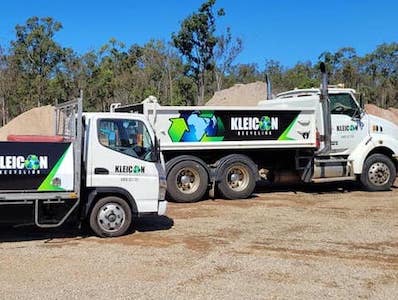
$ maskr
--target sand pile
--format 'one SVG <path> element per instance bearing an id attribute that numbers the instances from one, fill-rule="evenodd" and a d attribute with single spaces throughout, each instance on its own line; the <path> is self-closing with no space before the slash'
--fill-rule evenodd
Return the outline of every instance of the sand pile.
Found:
<path id="1" fill-rule="evenodd" d="M 258 81 L 260 82 L 256 82 L 247 84 L 236 84 L 230 88 L 216 92 L 212 98 L 205 104 L 211 106 L 255 106 L 261 100 L 266 99 L 266 83 Z"/>
<path id="2" fill-rule="evenodd" d="M 371 104 L 368 104 L 364 106 L 367 113 L 377 116 L 390 121 L 398 125 L 398 109 L 394 108 L 384 109 L 380 108 L 375 105 Z"/>
<path id="3" fill-rule="evenodd" d="M 266 83 L 258 81 L 260 82 L 256 82 L 247 84 L 236 84 L 230 88 L 216 92 L 212 98 L 205 105 L 224 106 L 255 106 L 261 100 L 266 99 Z M 388 110 L 380 108 L 375 105 L 371 104 L 367 104 L 365 107 L 368 113 L 385 119 L 390 121 L 398 125 L 398 109 L 394 108 L 389 108 Z"/>
<path id="4" fill-rule="evenodd" d="M 54 121 L 54 108 L 49 105 L 41 107 L 32 109 L 20 115 L 13 119 L 7 124 L 3 127 L 0 128 L 0 141 L 6 141 L 9 134 L 24 135 L 53 135 Z"/>

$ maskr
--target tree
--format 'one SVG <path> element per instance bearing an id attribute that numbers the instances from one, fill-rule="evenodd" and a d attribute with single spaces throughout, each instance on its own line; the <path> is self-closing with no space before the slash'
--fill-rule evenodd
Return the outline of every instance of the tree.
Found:
<path id="1" fill-rule="evenodd" d="M 65 51 L 54 39 L 54 35 L 62 28 L 62 24 L 49 17 L 40 18 L 36 17 L 32 17 L 27 20 L 25 25 L 16 25 L 16 40 L 11 42 L 11 57 L 12 63 L 16 65 L 20 74 L 20 79 L 24 81 L 25 91 L 21 90 L 23 99 L 31 104 L 31 100 L 35 99 L 39 105 L 42 103 L 50 103 L 51 99 L 48 98 L 47 91 L 49 80 L 55 76 L 57 72 L 57 68 L 64 58 Z"/>
<path id="2" fill-rule="evenodd" d="M 216 90 L 219 91 L 222 89 L 223 81 L 224 76 L 225 78 L 226 72 L 231 72 L 231 67 L 233 62 L 240 53 L 243 47 L 243 43 L 240 38 L 232 39 L 231 29 L 228 27 L 225 34 L 218 37 L 218 41 L 215 48 L 215 58 L 216 66 L 215 70 L 216 84 Z"/>
<path id="3" fill-rule="evenodd" d="M 1 119 L 1 124 L 3 127 L 6 123 L 6 112 L 5 97 L 7 85 L 6 86 L 6 81 L 7 75 L 6 77 L 7 65 L 7 58 L 5 54 L 4 55 L 3 50 L 0 46 L 0 99 Z"/>
<path id="4" fill-rule="evenodd" d="M 285 69 L 281 64 L 279 61 L 273 60 L 266 60 L 264 74 L 268 75 L 271 82 L 272 88 L 272 92 L 275 94 L 284 91 L 285 88 L 284 83 L 284 75 Z"/>
<path id="5" fill-rule="evenodd" d="M 362 75 L 362 81 L 366 82 L 369 99 L 370 101 L 375 103 L 381 107 L 396 106 L 398 102 L 398 43 L 393 43 L 389 44 L 383 44 L 379 46 L 371 53 L 366 55 L 362 60 L 362 72 L 366 73 Z"/>
<path id="6" fill-rule="evenodd" d="M 216 0 L 208 0 L 200 6 L 197 12 L 189 16 L 182 22 L 180 30 L 177 34 L 173 33 L 172 36 L 173 44 L 180 52 L 185 59 L 189 67 L 189 74 L 193 77 L 198 89 L 197 104 L 202 105 L 204 104 L 205 91 L 206 87 L 206 73 L 214 69 L 214 48 L 217 43 L 217 38 L 215 34 L 216 27 L 215 22 L 215 15 L 213 10 Z M 225 14 L 223 9 L 221 9 L 217 11 L 217 16 L 222 16 Z"/>
<path id="7" fill-rule="evenodd" d="M 239 64 L 233 67 L 230 76 L 232 79 L 232 84 L 237 83 L 241 83 L 245 84 L 264 79 L 261 73 L 257 64 L 252 63 L 250 64 Z"/>

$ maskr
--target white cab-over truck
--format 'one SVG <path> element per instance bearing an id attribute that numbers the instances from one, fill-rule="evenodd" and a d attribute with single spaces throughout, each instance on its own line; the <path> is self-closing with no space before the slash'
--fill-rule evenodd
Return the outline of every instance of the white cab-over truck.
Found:
<path id="1" fill-rule="evenodd" d="M 323 71 L 323 89 L 294 90 L 280 94 L 274 99 L 262 101 L 255 107 L 224 107 L 220 106 L 196 107 L 160 106 L 154 97 L 150 97 L 141 104 L 122 106 L 116 103 L 111 107 L 112 111 L 134 112 L 144 114 L 151 123 L 160 140 L 161 150 L 166 163 L 167 187 L 170 199 L 179 202 L 192 202 L 201 199 L 208 190 L 212 197 L 217 190 L 223 197 L 231 199 L 248 197 L 253 191 L 257 180 L 264 179 L 274 183 L 295 182 L 313 183 L 353 180 L 359 180 L 369 191 L 387 190 L 391 187 L 397 175 L 398 143 L 398 127 L 390 122 L 366 113 L 355 99 L 355 91 L 351 89 L 328 88 L 326 75 Z"/>
<path id="2" fill-rule="evenodd" d="M 133 217 L 145 214 L 165 215 L 167 203 L 165 199 L 166 187 L 165 173 L 160 162 L 160 152 L 155 135 L 149 122 L 143 115 L 120 113 L 82 113 L 82 98 L 56 106 L 55 136 L 20 136 L 10 135 L 7 142 L 0 142 L 0 222 L 7 223 L 27 224 L 32 223 L 44 228 L 57 227 L 68 221 L 87 222 L 97 235 L 107 237 L 123 235 L 130 228 Z"/>

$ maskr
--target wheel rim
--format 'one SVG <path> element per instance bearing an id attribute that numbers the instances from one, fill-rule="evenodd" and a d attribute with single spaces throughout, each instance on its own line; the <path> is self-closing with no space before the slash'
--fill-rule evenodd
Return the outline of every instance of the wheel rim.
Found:
<path id="1" fill-rule="evenodd" d="M 227 181 L 229 188 L 235 191 L 242 191 L 246 189 L 249 184 L 249 174 L 247 170 L 244 166 L 233 166 L 228 169 L 227 174 Z"/>
<path id="2" fill-rule="evenodd" d="M 373 184 L 379 186 L 381 186 L 389 182 L 391 176 L 389 167 L 384 163 L 382 162 L 375 162 L 377 163 L 372 164 L 369 169 L 368 174 L 369 181 Z"/>
<path id="3" fill-rule="evenodd" d="M 101 207 L 98 213 L 97 218 L 97 222 L 101 229 L 105 231 L 110 233 L 118 231 L 124 225 L 126 217 L 126 213 L 122 206 L 117 203 L 107 203 Z"/>
<path id="4" fill-rule="evenodd" d="M 178 172 L 177 177 L 177 186 L 178 188 L 182 193 L 189 194 L 193 193 L 197 191 L 200 185 L 200 176 L 197 170 L 196 170 L 192 168 L 183 168 Z"/>

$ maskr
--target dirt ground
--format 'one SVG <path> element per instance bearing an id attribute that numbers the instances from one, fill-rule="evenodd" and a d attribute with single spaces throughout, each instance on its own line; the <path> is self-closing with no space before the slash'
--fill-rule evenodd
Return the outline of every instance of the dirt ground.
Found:
<path id="1" fill-rule="evenodd" d="M 124 237 L 112 239 L 102 239 L 84 235 L 72 228 L 65 231 L 35 230 L 31 228 L 1 229 L 0 238 L 0 299 L 84 298 L 105 299 L 141 298 L 168 299 L 238 298 L 251 299 L 314 299 L 330 298 L 347 299 L 397 299 L 398 291 L 398 186 L 389 192 L 369 193 L 361 191 L 355 186 L 322 185 L 308 188 L 283 187 L 271 189 L 265 186 L 257 189 L 257 193 L 252 199 L 231 201 L 223 200 L 208 200 L 193 204 L 169 204 L 168 217 L 147 217 L 137 221 L 135 233 Z"/>

